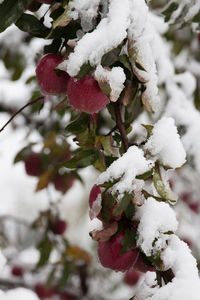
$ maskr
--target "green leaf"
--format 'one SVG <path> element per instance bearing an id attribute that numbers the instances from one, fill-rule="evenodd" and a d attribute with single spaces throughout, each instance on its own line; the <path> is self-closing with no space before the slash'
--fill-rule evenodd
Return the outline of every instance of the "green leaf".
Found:
<path id="1" fill-rule="evenodd" d="M 102 194 L 102 204 L 101 215 L 104 222 L 107 223 L 110 221 L 111 210 L 115 202 L 115 199 L 113 195 L 105 191 Z"/>
<path id="2" fill-rule="evenodd" d="M 125 193 L 123 197 L 115 207 L 113 211 L 113 215 L 116 216 L 118 216 L 122 214 L 123 212 L 123 210 L 124 212 L 131 201 L 133 197 L 132 194 L 130 194 L 126 192 Z"/>
<path id="3" fill-rule="evenodd" d="M 51 287 L 54 280 L 56 271 L 56 267 L 54 267 L 49 274 L 46 282 L 46 287 L 49 288 Z"/>
<path id="4" fill-rule="evenodd" d="M 119 60 L 124 66 L 126 68 L 132 73 L 132 69 L 128 56 L 124 54 L 125 55 L 121 55 L 119 56 Z"/>
<path id="5" fill-rule="evenodd" d="M 120 48 L 117 48 L 113 49 L 107 53 L 103 55 L 101 62 L 101 64 L 103 67 L 112 65 L 115 61 L 117 61 L 119 53 L 120 53 L 121 49 Z"/>
<path id="6" fill-rule="evenodd" d="M 152 169 L 140 175 L 136 176 L 136 179 L 140 179 L 145 180 L 152 176 L 153 172 L 153 167 Z"/>
<path id="7" fill-rule="evenodd" d="M 110 97 L 111 92 L 111 88 L 108 82 L 99 80 L 98 82 L 99 86 L 104 93 L 105 94 L 109 97 Z"/>
<path id="8" fill-rule="evenodd" d="M 176 201 L 172 196 L 171 194 L 170 196 L 170 191 L 171 190 L 167 191 L 165 186 L 162 180 L 162 178 L 160 172 L 159 166 L 156 166 L 155 168 L 155 172 L 153 176 L 153 182 L 156 189 L 156 190 L 161 197 L 167 201 L 169 201 L 173 203 L 177 202 Z"/>
<path id="9" fill-rule="evenodd" d="M 53 30 L 51 30 L 51 31 L 47 38 L 50 39 L 54 39 L 63 38 L 61 37 L 65 38 L 66 42 L 69 39 L 73 39 L 77 37 L 76 34 L 77 30 L 81 29 L 80 28 L 80 23 L 72 20 L 68 25 L 69 26 L 63 27 L 57 27 Z"/>
<path id="10" fill-rule="evenodd" d="M 191 21 L 196 23 L 200 23 L 200 12 L 199 10 L 198 14 L 195 15 Z"/>
<path id="11" fill-rule="evenodd" d="M 146 72 L 145 68 L 139 63 L 140 62 L 135 61 L 135 64 L 138 69 Z"/>
<path id="12" fill-rule="evenodd" d="M 165 22 L 168 22 L 172 14 L 178 7 L 178 3 L 173 2 L 169 4 L 162 13 L 165 17 Z"/>
<path id="13" fill-rule="evenodd" d="M 58 287 L 61 288 L 66 286 L 69 276 L 72 271 L 72 263 L 68 261 L 66 262 L 64 263 L 66 264 L 64 264 L 61 277 L 58 282 Z"/>
<path id="14" fill-rule="evenodd" d="M 26 65 L 26 60 L 23 54 L 15 51 L 15 52 L 11 50 L 13 49 L 8 49 L 5 54 L 3 60 L 6 68 L 11 71 L 11 79 L 14 81 L 18 80 L 22 74 L 23 71 Z"/>
<path id="15" fill-rule="evenodd" d="M 89 74 L 90 72 L 94 70 L 94 66 L 93 68 L 89 63 L 84 63 L 81 67 L 79 73 L 74 77 L 78 78 L 82 78 Z"/>
<path id="16" fill-rule="evenodd" d="M 51 252 L 53 248 L 53 246 L 51 242 L 47 236 L 39 243 L 38 247 L 37 247 L 40 253 L 40 258 L 37 264 L 36 268 L 42 267 L 43 266 L 48 262 Z"/>
<path id="17" fill-rule="evenodd" d="M 132 220 L 133 217 L 135 212 L 135 208 L 133 204 L 134 203 L 129 203 L 129 204 L 126 209 L 125 212 L 125 214 L 128 220 Z"/>
<path id="18" fill-rule="evenodd" d="M 43 25 L 43 23 L 41 22 L 34 16 L 33 15 L 24 13 L 18 20 L 15 24 L 19 29 L 30 34 L 31 35 L 37 37 L 44 38 L 49 34 L 50 30 L 50 29 Z"/>
<path id="19" fill-rule="evenodd" d="M 150 125 L 140 124 L 146 129 L 147 133 L 147 140 L 149 138 L 152 133 L 153 127 L 154 126 Z"/>
<path id="20" fill-rule="evenodd" d="M 31 148 L 34 144 L 35 146 L 35 143 L 30 143 L 29 145 L 21 149 L 16 155 L 14 159 L 14 162 L 13 163 L 15 164 L 21 161 L 22 161 L 32 152 Z"/>
<path id="21" fill-rule="evenodd" d="M 0 4 L 0 32 L 2 32 L 8 27 L 19 19 L 22 14 L 27 8 L 29 4 L 30 4 L 32 0 L 4 0 L 3 3 Z"/>
<path id="22" fill-rule="evenodd" d="M 33 82 L 34 81 L 36 81 L 36 76 L 34 75 L 32 76 L 31 76 L 26 80 L 25 84 L 29 84 Z"/>
<path id="23" fill-rule="evenodd" d="M 68 25 L 72 19 L 69 14 L 69 12 L 68 7 L 66 7 L 64 12 L 53 22 L 53 29 L 56 29 L 54 28 L 61 26 L 59 27 L 64 27 Z"/>
<path id="24" fill-rule="evenodd" d="M 122 247 L 120 251 L 120 255 L 121 255 L 127 252 L 132 249 L 135 245 L 136 239 L 135 240 L 135 235 L 136 235 L 134 231 L 130 229 L 126 229 L 124 236 L 122 240 Z"/>
<path id="25" fill-rule="evenodd" d="M 50 53 L 57 54 L 62 43 L 62 39 L 60 38 L 56 39 L 53 39 L 52 43 L 48 45 L 47 44 L 44 48 L 44 54 Z"/>
<path id="26" fill-rule="evenodd" d="M 83 168 L 93 164 L 98 158 L 99 156 L 99 152 L 95 150 L 85 150 L 81 152 L 80 152 L 74 156 L 74 157 L 63 164 L 66 168 Z"/>
<path id="27" fill-rule="evenodd" d="M 87 114 L 82 114 L 79 118 L 72 122 L 68 125 L 67 126 L 65 129 L 65 130 L 70 132 L 74 134 L 80 133 L 84 131 L 87 127 L 88 128 L 89 123 L 90 119 L 90 116 Z"/>

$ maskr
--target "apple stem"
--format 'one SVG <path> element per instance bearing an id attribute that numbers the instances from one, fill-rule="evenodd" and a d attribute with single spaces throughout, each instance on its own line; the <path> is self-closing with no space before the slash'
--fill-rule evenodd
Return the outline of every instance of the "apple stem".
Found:
<path id="1" fill-rule="evenodd" d="M 125 152 L 127 151 L 129 147 L 129 143 L 128 138 L 126 134 L 126 133 L 123 122 L 122 121 L 121 115 L 120 104 L 119 102 L 115 102 L 114 104 L 114 108 L 116 121 L 117 126 L 120 132 L 123 144 L 124 144 Z"/>
<path id="2" fill-rule="evenodd" d="M 41 96 L 29 102 L 22 107 L 17 111 L 14 113 L 13 114 L 10 118 L 3 126 L 0 130 L 1 133 L 9 123 L 21 112 L 27 107 L 39 101 L 44 99 L 44 96 Z"/>

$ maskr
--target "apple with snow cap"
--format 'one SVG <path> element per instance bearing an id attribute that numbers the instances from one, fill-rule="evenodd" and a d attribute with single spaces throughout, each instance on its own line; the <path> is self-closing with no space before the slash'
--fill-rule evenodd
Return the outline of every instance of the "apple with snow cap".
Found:
<path id="1" fill-rule="evenodd" d="M 98 112 L 104 108 L 109 103 L 109 99 L 103 92 L 100 88 L 97 81 L 96 81 L 92 75 L 88 75 L 80 79 L 74 78 L 71 77 L 68 82 L 67 87 L 67 93 L 69 105 L 76 109 L 76 110 L 85 112 L 89 114 L 93 114 Z"/>

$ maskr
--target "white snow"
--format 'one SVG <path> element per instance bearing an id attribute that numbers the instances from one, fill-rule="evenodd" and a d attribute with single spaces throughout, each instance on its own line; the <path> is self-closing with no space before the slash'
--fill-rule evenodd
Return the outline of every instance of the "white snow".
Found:
<path id="1" fill-rule="evenodd" d="M 158 79 L 156 67 L 153 52 L 152 45 L 154 42 L 155 31 L 151 24 L 150 13 L 148 12 L 148 8 L 144 0 L 137 0 L 133 1 L 130 1 L 131 11 L 131 23 L 128 29 L 128 38 L 130 43 L 129 47 L 132 48 L 135 53 L 136 62 L 137 62 L 146 70 L 144 71 L 137 67 L 133 61 L 132 66 L 135 71 L 136 75 L 140 80 L 141 76 L 142 81 L 146 82 L 146 89 L 143 94 L 142 98 L 144 103 L 147 110 L 157 112 L 160 108 L 160 100 L 158 94 L 158 86 L 157 88 Z"/>
<path id="2" fill-rule="evenodd" d="M 111 87 L 111 101 L 116 101 L 124 87 L 125 76 L 120 68 L 115 68 L 109 72 L 103 69 L 101 65 L 101 60 L 104 54 L 120 45 L 125 38 L 128 37 L 128 43 L 125 47 L 130 47 L 135 54 L 135 57 L 132 61 L 132 67 L 137 77 L 145 83 L 145 90 L 142 96 L 143 103 L 148 111 L 158 111 L 160 107 L 160 100 L 158 94 L 158 89 L 157 85 L 158 81 L 156 66 L 152 47 L 155 33 L 151 25 L 150 14 L 147 5 L 144 0 L 110 0 L 107 15 L 103 17 L 97 27 L 92 31 L 82 36 L 75 46 L 74 51 L 69 55 L 68 59 L 62 62 L 59 66 L 60 69 L 68 72 L 73 77 L 77 75 L 82 65 L 88 63 L 92 66 L 97 68 L 95 75 L 96 78 L 103 78 L 108 81 Z M 88 11 L 91 10 L 91 16 L 95 17 L 97 8 L 99 1 L 90 2 L 91 0 L 83 1 L 77 0 L 70 3 L 71 15 L 75 20 L 81 14 L 87 18 Z M 144 67 L 145 71 L 141 70 L 135 63 L 135 58 L 137 63 Z"/>
<path id="3" fill-rule="evenodd" d="M 82 38 L 77 44 L 75 48 L 73 53 L 70 54 L 68 60 L 62 62 L 59 66 L 60 69 L 65 70 L 72 76 L 78 75 L 77 74 L 84 63 L 90 63 L 91 66 L 95 66 L 100 64 L 102 56 L 107 52 L 118 46 L 124 39 L 127 35 L 126 31 L 128 27 L 130 22 L 128 17 L 130 9 L 128 0 L 120 1 L 122 0 L 110 0 L 109 11 L 107 17 L 102 19 L 98 25 L 95 30 L 90 33 L 86 33 Z"/>
<path id="4" fill-rule="evenodd" d="M 163 165 L 175 168 L 181 167 L 184 163 L 186 158 L 186 154 L 177 131 L 174 120 L 171 118 L 164 117 L 158 121 L 154 126 L 153 131 L 152 129 L 152 134 L 149 139 L 145 145 L 145 149 L 147 150 L 160 161 Z"/>
<path id="5" fill-rule="evenodd" d="M 111 89 L 110 98 L 111 101 L 115 102 L 119 98 L 120 94 L 124 88 L 124 83 L 126 79 L 126 77 L 122 68 L 120 67 L 114 67 L 110 70 L 108 70 L 104 68 L 100 65 L 98 65 L 94 74 L 95 77 L 97 81 L 100 81 L 108 83 Z"/>
<path id="6" fill-rule="evenodd" d="M 160 287 L 156 284 L 155 273 L 148 272 L 145 274 L 145 278 L 141 286 L 139 286 L 134 299 L 139 300 L 189 300 L 198 300 L 200 292 L 200 281 L 198 275 L 198 271 L 196 265 L 196 261 L 192 255 L 190 250 L 187 245 L 183 242 L 175 235 L 171 235 L 168 241 L 168 247 L 163 251 L 162 258 L 165 264 L 169 266 L 172 270 L 175 276 L 172 281 L 165 285 Z"/>
<path id="7" fill-rule="evenodd" d="M 170 18 L 169 23 L 171 24 L 177 21 L 175 20 L 182 15 L 183 15 L 183 20 L 186 22 L 190 21 L 195 15 L 197 15 L 200 9 L 200 4 L 199 0 L 174 0 L 170 2 L 175 2 L 179 4 L 178 8 L 173 12 Z M 186 14 L 185 12 L 186 10 Z"/>
<path id="8" fill-rule="evenodd" d="M 140 220 L 138 228 L 138 237 L 137 244 L 147 256 L 150 256 L 157 251 L 166 248 L 166 242 L 169 238 L 169 234 L 165 234 L 169 231 L 175 232 L 177 228 L 178 223 L 174 212 L 167 203 L 157 201 L 153 198 L 148 198 L 142 206 L 137 208 L 136 214 L 135 218 Z M 152 244 L 155 241 L 155 245 L 153 247 Z M 156 243 L 155 239 L 157 240 Z"/>
<path id="9" fill-rule="evenodd" d="M 99 6 L 100 0 L 73 0 L 75 1 L 70 1 L 68 5 L 69 13 L 69 15 L 72 19 L 77 20 L 79 17 L 81 20 L 82 29 L 85 31 L 88 31 L 92 29 L 92 19 L 97 16 L 98 4 Z"/>
<path id="10" fill-rule="evenodd" d="M 0 294 L 0 300 L 39 300 L 38 296 L 33 292 L 30 290 L 23 288 L 17 288 L 12 290 L 11 290 L 4 293 L 2 291 Z"/>
<path id="11" fill-rule="evenodd" d="M 112 163 L 108 169 L 105 172 L 101 173 L 97 181 L 97 184 L 101 184 L 105 182 L 112 181 L 120 178 L 120 181 L 114 185 L 114 191 L 118 191 L 120 195 L 127 191 L 131 192 L 136 188 L 137 184 L 137 180 L 135 180 L 135 177 L 144 173 L 148 171 L 153 167 L 153 163 L 151 160 L 147 160 L 144 156 L 143 150 L 135 146 L 131 146 L 125 154 Z"/>
<path id="12" fill-rule="evenodd" d="M 6 259 L 0 250 L 0 272 L 2 270 L 6 263 Z"/>

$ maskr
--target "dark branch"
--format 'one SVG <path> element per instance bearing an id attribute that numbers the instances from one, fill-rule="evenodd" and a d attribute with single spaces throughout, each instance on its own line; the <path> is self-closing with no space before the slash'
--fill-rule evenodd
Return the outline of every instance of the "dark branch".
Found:
<path id="1" fill-rule="evenodd" d="M 115 102 L 114 105 L 114 109 L 115 113 L 116 123 L 121 135 L 122 141 L 124 145 L 125 151 L 127 151 L 129 147 L 129 143 L 128 140 L 124 126 L 124 125 L 122 121 L 121 115 L 120 104 L 119 102 Z"/>
<path id="2" fill-rule="evenodd" d="M 41 96 L 29 102 L 19 109 L 19 110 L 12 114 L 11 118 L 6 122 L 0 130 L 1 133 L 9 123 L 20 113 L 27 107 L 39 101 L 44 99 L 44 96 Z"/>

